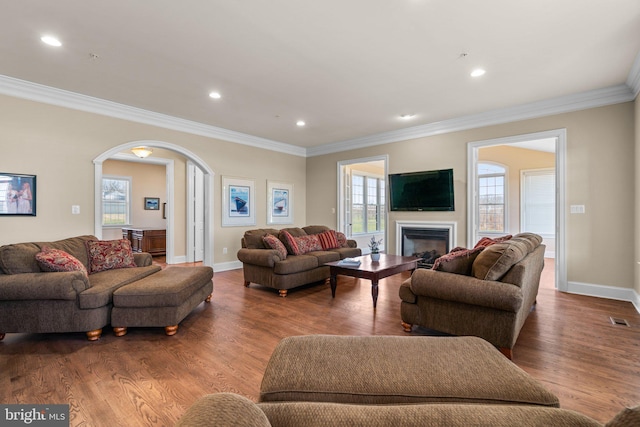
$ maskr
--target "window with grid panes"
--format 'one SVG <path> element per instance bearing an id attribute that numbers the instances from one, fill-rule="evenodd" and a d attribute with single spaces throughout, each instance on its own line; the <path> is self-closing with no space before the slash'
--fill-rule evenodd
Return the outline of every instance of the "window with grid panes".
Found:
<path id="1" fill-rule="evenodd" d="M 478 163 L 478 204 L 479 210 L 478 214 L 479 232 L 504 232 L 505 228 L 505 184 L 506 168 L 500 165 L 489 163 Z"/>

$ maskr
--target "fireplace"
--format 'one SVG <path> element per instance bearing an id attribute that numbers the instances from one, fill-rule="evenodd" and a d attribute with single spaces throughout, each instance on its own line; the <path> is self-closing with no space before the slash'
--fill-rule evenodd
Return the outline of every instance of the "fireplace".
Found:
<path id="1" fill-rule="evenodd" d="M 455 223 L 412 222 L 414 223 L 397 222 L 396 231 L 396 253 L 406 256 L 412 256 L 420 258 L 418 265 L 419 268 L 431 268 L 437 258 L 449 252 L 452 248 L 455 237 Z"/>

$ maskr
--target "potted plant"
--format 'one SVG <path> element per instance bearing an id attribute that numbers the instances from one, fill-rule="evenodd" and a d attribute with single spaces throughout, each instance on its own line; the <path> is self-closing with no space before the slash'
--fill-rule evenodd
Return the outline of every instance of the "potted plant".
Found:
<path id="1" fill-rule="evenodd" d="M 370 248 L 372 261 L 379 261 L 380 257 L 380 250 L 379 246 L 382 242 L 383 239 L 377 240 L 376 242 L 375 236 L 372 236 L 368 246 Z"/>

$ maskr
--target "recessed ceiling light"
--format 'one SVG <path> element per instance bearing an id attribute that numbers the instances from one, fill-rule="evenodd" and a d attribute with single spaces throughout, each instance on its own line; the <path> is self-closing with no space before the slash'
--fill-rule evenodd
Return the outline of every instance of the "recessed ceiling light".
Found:
<path id="1" fill-rule="evenodd" d="M 59 47 L 63 44 L 55 37 L 46 35 L 41 37 L 41 41 L 51 46 Z"/>
<path id="2" fill-rule="evenodd" d="M 216 91 L 209 93 L 209 96 L 214 99 L 219 99 L 221 98 L 221 94 L 218 92 L 214 92 Z"/>
<path id="3" fill-rule="evenodd" d="M 302 127 L 306 125 L 305 121 L 302 120 L 298 120 L 296 123 L 297 126 Z"/>
<path id="4" fill-rule="evenodd" d="M 400 115 L 400 118 L 404 120 L 409 120 L 416 116 L 414 115 L 416 114 L 402 114 L 404 115 Z"/>
<path id="5" fill-rule="evenodd" d="M 473 77 L 479 77 L 485 74 L 487 72 L 483 69 L 480 68 L 473 70 L 470 75 Z"/>

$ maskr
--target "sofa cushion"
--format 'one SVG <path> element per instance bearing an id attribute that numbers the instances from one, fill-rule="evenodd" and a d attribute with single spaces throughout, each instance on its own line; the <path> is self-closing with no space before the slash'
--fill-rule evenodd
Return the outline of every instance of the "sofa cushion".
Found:
<path id="1" fill-rule="evenodd" d="M 126 239 L 119 239 L 117 240 L 95 240 L 87 241 L 87 249 L 90 260 L 90 274 L 102 271 L 116 269 L 137 267 L 133 255 L 130 242 Z"/>
<path id="2" fill-rule="evenodd" d="M 313 225 L 309 226 L 306 226 L 302 228 L 308 235 L 315 234 L 319 234 L 330 230 L 330 228 L 326 226 L 322 225 Z"/>
<path id="3" fill-rule="evenodd" d="M 127 268 L 101 271 L 94 274 L 89 274 L 89 280 L 91 287 L 79 294 L 79 304 L 81 309 L 91 309 L 105 306 L 112 302 L 113 292 L 117 289 L 123 286 L 141 279 L 162 270 L 157 264 L 145 267 Z"/>
<path id="4" fill-rule="evenodd" d="M 283 243 L 275 235 L 268 234 L 262 237 L 265 245 L 270 248 L 276 250 L 279 254 L 281 259 L 286 259 L 287 255 L 287 250 Z"/>
<path id="5" fill-rule="evenodd" d="M 340 244 L 338 243 L 337 236 L 335 230 L 328 230 L 318 234 L 317 235 L 323 250 L 335 249 L 340 247 Z"/>
<path id="6" fill-rule="evenodd" d="M 478 279 L 485 280 L 495 281 L 499 280 L 508 272 L 511 267 L 523 259 L 528 254 L 528 249 L 525 243 L 518 241 L 509 241 L 502 243 L 495 243 L 485 248 L 476 258 L 472 267 L 472 275 Z"/>
<path id="7" fill-rule="evenodd" d="M 278 238 L 282 241 L 285 246 L 289 255 L 295 255 L 299 253 L 299 249 L 297 246 L 296 240 L 294 238 L 289 232 L 285 230 L 281 230 L 278 235 Z"/>
<path id="8" fill-rule="evenodd" d="M 436 259 L 432 268 L 434 270 L 466 275 L 470 277 L 473 264 L 478 255 L 485 249 L 483 246 L 471 249 L 461 249 L 452 251 Z"/>
<path id="9" fill-rule="evenodd" d="M 244 247 L 250 249 L 266 249 L 267 247 L 264 243 L 263 238 L 265 235 L 270 234 L 278 237 L 279 230 L 275 229 L 268 229 L 259 229 L 249 230 L 245 232 L 243 237 Z"/>
<path id="10" fill-rule="evenodd" d="M 19 243 L 15 244 L 5 245 L 0 248 L 0 267 L 5 274 L 11 274 L 34 273 L 41 272 L 41 270 L 35 256 L 42 249 L 34 243 Z"/>
<path id="11" fill-rule="evenodd" d="M 50 272 L 75 271 L 80 271 L 87 275 L 87 268 L 76 258 L 64 251 L 47 247 L 45 246 L 42 250 L 35 255 L 36 260 L 43 271 Z"/>
<path id="12" fill-rule="evenodd" d="M 341 259 L 339 252 L 329 251 L 313 251 L 306 254 L 318 258 L 318 265 L 322 265 L 329 262 L 339 261 Z"/>
<path id="13" fill-rule="evenodd" d="M 197 400 L 177 422 L 176 427 L 215 426 L 239 426 L 262 427 L 270 427 L 271 424 L 262 410 L 254 403 L 245 397 L 231 393 L 217 393 L 203 396 Z"/>
<path id="14" fill-rule="evenodd" d="M 295 255 L 293 256 L 289 256 L 284 260 L 276 262 L 274 266 L 274 273 L 284 275 L 312 270 L 320 265 L 317 257 L 309 255 Z"/>
<path id="15" fill-rule="evenodd" d="M 322 251 L 323 249 L 319 239 L 317 235 L 308 235 L 306 236 L 294 237 L 296 244 L 297 251 L 294 255 L 300 255 L 315 251 Z"/>
<path id="16" fill-rule="evenodd" d="M 536 234 L 532 233 L 521 233 L 515 235 L 512 240 L 516 241 L 520 241 L 526 244 L 528 249 L 528 252 L 532 252 L 540 245 L 542 241 L 542 237 Z"/>

